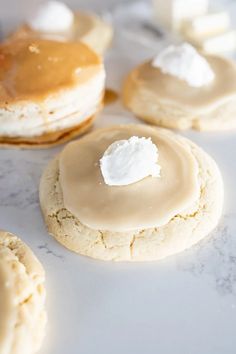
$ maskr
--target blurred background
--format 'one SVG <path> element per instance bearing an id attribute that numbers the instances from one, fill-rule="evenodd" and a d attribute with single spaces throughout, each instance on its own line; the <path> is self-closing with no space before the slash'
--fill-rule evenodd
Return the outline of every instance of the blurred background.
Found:
<path id="1" fill-rule="evenodd" d="M 5 30 L 9 28 L 14 24 L 21 22 L 26 16 L 32 12 L 35 7 L 40 3 L 44 1 L 40 0 L 0 0 L 0 20 L 2 24 L 2 28 Z M 129 4 L 132 0 L 76 0 L 65 0 L 63 2 L 69 5 L 73 9 L 80 9 L 93 10 L 97 12 L 103 11 L 107 8 L 109 8 L 117 4 L 124 2 L 128 2 Z"/>
<path id="2" fill-rule="evenodd" d="M 0 20 L 4 29 L 12 25 L 12 24 L 16 24 L 23 20 L 27 15 L 31 13 L 34 8 L 40 3 L 44 0 L 0 0 Z M 107 9 L 113 8 L 114 6 L 127 3 L 128 5 L 136 0 L 64 0 L 63 2 L 69 5 L 73 9 L 84 9 L 93 10 L 97 12 L 101 12 Z M 236 7 L 236 0 L 210 0 L 210 4 L 214 6 L 225 6 Z M 146 0 L 146 2 L 153 2 L 150 0 Z M 165 1 L 166 0 L 162 0 L 164 4 Z"/>
<path id="3" fill-rule="evenodd" d="M 168 28 L 168 24 L 164 23 L 165 30 L 175 36 L 169 41 L 184 39 L 197 47 L 210 53 L 215 53 L 224 54 L 228 52 L 235 57 L 236 47 L 236 0 L 150 0 L 63 0 L 72 10 L 84 10 L 93 11 L 101 15 L 107 20 L 112 21 L 114 28 L 121 32 L 134 41 L 145 42 L 151 47 L 156 44 L 157 36 L 157 31 L 155 27 L 161 24 L 162 17 L 166 18 L 166 8 L 171 5 L 172 10 L 178 2 L 178 6 L 181 10 L 179 16 L 181 16 L 181 12 L 191 12 L 191 4 L 203 4 L 209 2 L 208 12 L 201 13 L 200 22 L 189 24 L 185 32 Z M 47 0 L 0 0 L 0 38 L 4 38 L 5 34 L 11 31 L 26 20 L 32 14 L 39 4 Z M 212 12 L 217 14 L 218 17 L 212 17 L 205 19 L 205 15 L 213 14 Z M 200 26 L 200 32 L 193 33 L 193 28 Z M 163 9 L 163 14 L 158 17 Z M 211 26 L 210 32 L 208 26 Z"/>
<path id="4" fill-rule="evenodd" d="M 5 33 L 10 30 L 14 26 L 21 23 L 40 3 L 45 1 L 39 0 L 0 0 L 0 18 L 1 32 Z M 129 4 L 133 0 L 65 0 L 63 2 L 69 5 L 73 9 L 92 10 L 100 13 L 101 12 L 108 8 L 110 8 L 117 4 L 124 2 L 128 2 Z"/>

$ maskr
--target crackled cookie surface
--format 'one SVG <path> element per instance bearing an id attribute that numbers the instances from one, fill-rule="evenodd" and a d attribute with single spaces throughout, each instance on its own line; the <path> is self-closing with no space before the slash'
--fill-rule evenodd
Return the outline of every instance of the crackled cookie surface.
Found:
<path id="1" fill-rule="evenodd" d="M 201 149 L 190 141 L 163 129 L 140 125 L 125 125 L 97 130 L 78 141 L 68 144 L 59 156 L 49 163 L 42 177 L 40 185 L 40 200 L 43 213 L 49 232 L 60 242 L 68 248 L 78 253 L 103 260 L 134 261 L 144 261 L 161 259 L 190 247 L 209 234 L 217 224 L 221 214 L 223 201 L 223 186 L 220 173 L 214 161 Z M 105 150 L 116 141 L 123 141 L 133 136 L 151 138 L 158 148 L 159 153 L 160 177 L 147 176 L 138 182 L 123 186 L 108 186 L 104 181 L 99 164 Z"/>
<path id="2" fill-rule="evenodd" d="M 32 354 L 38 351 L 41 346 L 42 340 L 44 336 L 46 320 L 46 314 L 44 306 L 45 298 L 45 290 L 44 285 L 45 277 L 43 268 L 32 252 L 22 241 L 12 234 L 5 231 L 0 231 L 0 354 Z"/>

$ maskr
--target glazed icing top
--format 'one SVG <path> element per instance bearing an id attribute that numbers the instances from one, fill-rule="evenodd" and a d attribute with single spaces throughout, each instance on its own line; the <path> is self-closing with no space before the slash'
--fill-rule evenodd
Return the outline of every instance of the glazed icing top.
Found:
<path id="1" fill-rule="evenodd" d="M 61 153 L 59 159 L 59 179 L 62 190 L 65 207 L 82 223 L 93 229 L 114 231 L 121 232 L 164 225 L 172 218 L 190 206 L 198 199 L 200 191 L 198 180 L 198 165 L 191 151 L 189 146 L 172 133 L 165 130 L 142 125 L 125 125 L 98 130 L 77 141 L 68 144 Z M 153 143 L 158 147 L 159 155 L 158 162 L 161 167 L 161 174 L 160 178 L 149 176 L 135 183 L 125 186 L 110 186 L 105 183 L 101 173 L 99 161 L 110 144 L 118 140 L 128 139 L 133 136 L 151 138 Z"/>
<path id="2" fill-rule="evenodd" d="M 98 73 L 102 65 L 100 57 L 82 43 L 74 42 L 65 43 L 39 39 L 28 39 L 19 40 L 6 42 L 0 46 L 0 105 L 4 105 L 4 102 L 24 100 L 41 100 L 51 94 L 58 92 L 59 90 L 71 88 L 86 82 Z"/>

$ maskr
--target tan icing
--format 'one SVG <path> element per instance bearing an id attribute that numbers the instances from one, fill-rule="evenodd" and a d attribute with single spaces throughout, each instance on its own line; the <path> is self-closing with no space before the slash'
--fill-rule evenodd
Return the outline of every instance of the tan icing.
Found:
<path id="1" fill-rule="evenodd" d="M 168 102 L 168 101 L 175 102 L 179 104 L 199 109 L 203 107 L 212 105 L 216 103 L 216 101 L 226 98 L 229 96 L 236 95 L 236 66 L 232 61 L 216 56 L 208 56 L 206 57 L 215 75 L 215 79 L 211 84 L 198 88 L 191 87 L 184 81 L 170 75 L 162 73 L 160 69 L 152 66 L 151 62 L 147 62 L 137 67 L 131 74 L 131 79 L 132 81 L 145 89 L 150 90 L 159 97 Z M 129 91 L 127 89 L 125 93 L 127 100 L 129 95 L 132 95 L 132 84 Z"/>
<path id="2" fill-rule="evenodd" d="M 64 204 L 67 209 L 83 223 L 91 228 L 96 229 L 114 231 L 125 231 L 137 229 L 156 227 L 166 224 L 169 220 L 192 204 L 199 196 L 199 187 L 197 179 L 198 171 L 197 163 L 188 146 L 181 142 L 171 134 L 163 130 L 142 125 L 127 125 L 125 126 L 113 127 L 96 131 L 77 141 L 67 145 L 62 152 L 59 159 L 60 183 L 62 188 Z M 152 141 L 159 147 L 159 163 L 161 167 L 161 178 L 148 177 L 134 184 L 127 186 L 112 187 L 105 184 L 100 170 L 99 161 L 107 147 L 116 140 L 127 139 L 133 135 L 141 137 L 151 137 Z"/>
<path id="3" fill-rule="evenodd" d="M 38 39 L 33 40 L 28 38 L 15 41 L 10 41 L 0 46 L 0 105 L 13 101 L 28 99 L 41 100 L 49 95 L 59 91 L 61 89 L 66 89 L 86 82 L 100 70 L 101 61 L 98 55 L 97 55 L 84 44 L 77 42 L 69 42 L 65 43 L 53 41 Z"/>

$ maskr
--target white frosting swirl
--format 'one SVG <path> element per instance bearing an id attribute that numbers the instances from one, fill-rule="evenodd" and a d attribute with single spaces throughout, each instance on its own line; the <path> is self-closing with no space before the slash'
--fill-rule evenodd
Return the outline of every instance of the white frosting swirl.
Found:
<path id="1" fill-rule="evenodd" d="M 106 184 L 112 186 L 122 186 L 131 184 L 139 181 L 148 176 L 156 177 L 160 177 L 160 167 L 157 163 L 158 159 L 158 150 L 156 145 L 152 143 L 151 138 L 139 137 L 134 136 L 128 139 L 116 141 L 109 146 L 100 160 L 100 166 L 103 177 Z"/>
<path id="2" fill-rule="evenodd" d="M 27 22 L 30 27 L 35 30 L 41 32 L 62 32 L 68 30 L 72 26 L 74 19 L 74 15 L 72 11 L 63 3 L 58 1 L 49 1 L 41 4 L 38 8 L 34 14 Z"/>
<path id="3" fill-rule="evenodd" d="M 187 82 L 189 86 L 194 87 L 201 87 L 210 84 L 213 80 L 215 76 L 214 73 L 206 59 L 198 53 L 196 49 L 188 43 L 185 43 L 177 46 L 171 45 L 163 50 L 153 59 L 152 64 L 154 67 L 158 67 L 164 74 L 169 74 Z"/>

